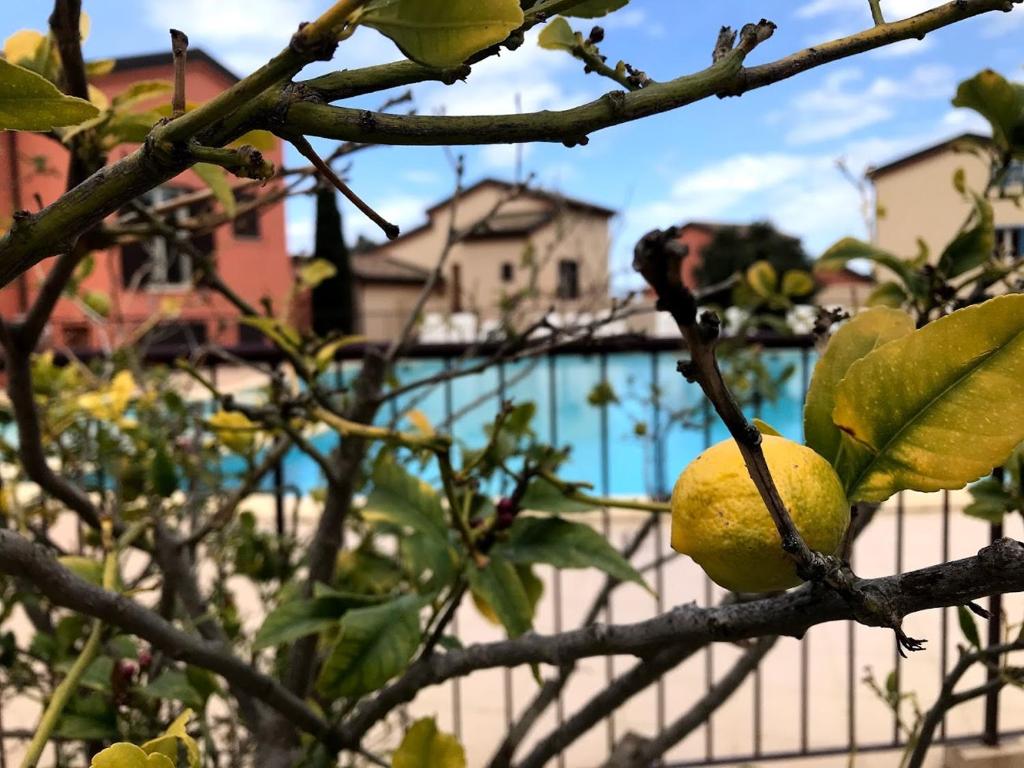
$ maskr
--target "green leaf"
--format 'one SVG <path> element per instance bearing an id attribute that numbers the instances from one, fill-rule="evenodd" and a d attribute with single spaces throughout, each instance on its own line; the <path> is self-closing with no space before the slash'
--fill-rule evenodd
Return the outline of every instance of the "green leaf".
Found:
<path id="1" fill-rule="evenodd" d="M 170 93 L 173 89 L 173 82 L 161 80 L 145 80 L 134 82 L 123 91 L 112 98 L 111 105 L 115 110 L 126 110 L 142 101 Z"/>
<path id="2" fill-rule="evenodd" d="M 345 614 L 339 623 L 339 634 L 332 646 L 318 680 L 318 688 L 324 695 L 332 697 L 354 697 L 376 690 L 405 669 L 419 645 L 420 635 L 419 611 L 422 605 L 420 598 L 406 596 L 382 605 L 352 610 Z"/>
<path id="3" fill-rule="evenodd" d="M 537 477 L 530 482 L 520 504 L 522 509 L 560 514 L 590 511 L 596 508 L 593 504 L 586 503 L 567 498 L 557 487 L 542 477 Z"/>
<path id="4" fill-rule="evenodd" d="M 815 285 L 813 278 L 809 273 L 803 270 L 788 270 L 783 275 L 781 290 L 784 295 L 793 298 L 806 296 L 810 294 L 814 291 Z"/>
<path id="5" fill-rule="evenodd" d="M 594 18 L 604 16 L 625 6 L 630 0 L 583 0 L 562 11 L 564 15 L 572 17 L 587 18 Z"/>
<path id="6" fill-rule="evenodd" d="M 970 516 L 975 517 L 994 523 L 1002 522 L 1005 514 L 1013 509 L 1015 505 L 1014 497 L 1007 491 L 1002 482 L 993 477 L 987 477 L 971 485 L 969 489 L 973 501 L 964 508 L 964 513 Z"/>
<path id="7" fill-rule="evenodd" d="M 266 618 L 254 638 L 253 649 L 258 650 L 268 647 L 286 644 L 306 635 L 319 633 L 337 625 L 339 619 L 350 609 L 364 607 L 373 603 L 372 599 L 362 596 L 332 590 L 328 592 L 320 592 L 312 599 L 293 599 L 283 600 Z"/>
<path id="8" fill-rule="evenodd" d="M 567 21 L 561 17 L 557 17 L 547 24 L 538 36 L 538 43 L 542 48 L 554 50 L 564 50 L 572 53 L 581 43 Z"/>
<path id="9" fill-rule="evenodd" d="M 978 629 L 970 610 L 965 606 L 961 605 L 957 606 L 959 626 L 964 637 L 972 647 L 977 648 L 981 647 Z"/>
<path id="10" fill-rule="evenodd" d="M 851 501 L 882 501 L 901 489 L 928 491 L 958 488 L 983 476 L 1006 459 L 1024 438 L 1024 409 L 1006 406 L 1024 402 L 1024 293 L 1001 296 L 958 311 L 883 346 L 851 365 L 837 390 L 833 420 L 844 433 L 837 468 Z"/>
<path id="11" fill-rule="evenodd" d="M 333 277 L 337 274 L 337 268 L 334 264 L 327 260 L 322 258 L 317 258 L 309 261 L 302 265 L 298 271 L 298 276 L 301 283 L 308 288 L 314 288 L 324 281 Z"/>
<path id="12" fill-rule="evenodd" d="M 392 756 L 392 768 L 465 768 L 466 764 L 464 749 L 454 736 L 439 731 L 434 718 L 424 718 L 415 722 L 408 730 L 398 748 Z"/>
<path id="13" fill-rule="evenodd" d="M 898 283 L 891 281 L 880 283 L 869 295 L 866 301 L 867 307 L 887 307 L 897 309 L 901 308 L 907 302 L 909 297 L 906 292 Z"/>
<path id="14" fill-rule="evenodd" d="M 947 278 L 954 278 L 983 264 L 991 257 L 995 249 L 995 237 L 993 211 L 991 204 L 982 196 L 974 194 L 976 223 L 970 228 L 958 234 L 947 246 L 941 255 L 938 264 L 938 269 Z"/>
<path id="15" fill-rule="evenodd" d="M 815 367 L 808 389 L 804 410 L 804 427 L 805 443 L 831 463 L 835 464 L 840 442 L 840 431 L 832 421 L 837 388 L 852 364 L 884 344 L 913 332 L 915 326 L 912 318 L 904 312 L 884 307 L 878 307 L 861 312 L 835 332 Z"/>
<path id="16" fill-rule="evenodd" d="M 227 215 L 234 217 L 237 207 L 236 199 L 228 178 L 227 172 L 219 166 L 207 163 L 197 163 L 191 168 L 210 188 L 214 196 L 220 203 Z"/>
<path id="17" fill-rule="evenodd" d="M 367 5 L 359 18 L 359 23 L 372 27 L 391 39 L 408 58 L 430 67 L 442 68 L 459 66 L 473 54 L 489 46 L 502 42 L 509 33 L 523 24 L 524 16 L 518 0 L 377 0 Z"/>
<path id="18" fill-rule="evenodd" d="M 0 130 L 48 131 L 56 127 L 73 125 L 95 117 L 99 112 L 97 107 L 85 100 L 64 95 L 55 85 L 43 77 L 25 68 L 0 59 Z"/>
<path id="19" fill-rule="evenodd" d="M 298 331 L 292 326 L 276 318 L 260 316 L 244 316 L 239 318 L 239 323 L 256 328 L 281 349 L 297 352 L 302 340 Z"/>
<path id="20" fill-rule="evenodd" d="M 519 517 L 510 529 L 508 540 L 500 543 L 493 548 L 492 552 L 497 552 L 512 562 L 524 564 L 546 563 L 561 568 L 597 568 L 622 581 L 629 581 L 645 586 L 642 576 L 618 552 L 604 537 L 588 525 L 553 517 Z"/>
<path id="21" fill-rule="evenodd" d="M 746 272 L 746 281 L 756 294 L 764 298 L 772 296 L 776 293 L 778 285 L 778 275 L 773 265 L 765 260 L 760 260 L 751 265 Z"/>
<path id="22" fill-rule="evenodd" d="M 960 83 L 952 103 L 955 107 L 969 108 L 979 113 L 990 123 L 995 141 L 1004 149 L 1012 147 L 1024 113 L 1024 90 L 1019 84 L 1011 83 L 998 73 L 990 69 L 985 69 L 974 76 Z"/>
<path id="23" fill-rule="evenodd" d="M 588 394 L 587 399 L 588 403 L 595 407 L 601 407 L 610 404 L 619 403 L 619 399 L 615 391 L 607 381 L 602 381 L 594 385 L 594 386 Z"/>
<path id="24" fill-rule="evenodd" d="M 80 578 L 97 586 L 101 586 L 103 581 L 103 562 L 86 557 L 69 555 L 57 558 L 59 563 Z"/>
<path id="25" fill-rule="evenodd" d="M 483 569 L 470 565 L 467 573 L 474 598 L 483 601 L 491 610 L 505 628 L 510 637 L 517 637 L 532 628 L 533 606 L 528 592 L 515 566 L 499 552 L 492 552 L 487 565 Z"/>
<path id="26" fill-rule="evenodd" d="M 780 432 L 772 426 L 759 418 L 755 418 L 751 420 L 754 425 L 762 435 L 777 436 L 782 436 Z"/>
<path id="27" fill-rule="evenodd" d="M 202 709 L 204 701 L 197 691 L 191 686 L 185 673 L 176 669 L 165 669 L 158 677 L 139 689 L 141 694 L 151 699 L 164 699 L 177 701 L 195 709 Z"/>
<path id="28" fill-rule="evenodd" d="M 915 286 L 918 281 L 914 272 L 907 262 L 892 254 L 863 241 L 848 237 L 840 240 L 823 253 L 814 265 L 814 271 L 834 271 L 846 266 L 849 261 L 856 259 L 864 259 L 887 268 L 898 275 L 903 283 L 909 287 Z"/>
<path id="29" fill-rule="evenodd" d="M 159 497 L 166 498 L 179 488 L 176 465 L 165 446 L 161 444 L 157 447 L 149 468 L 150 481 L 154 491 Z"/>
<path id="30" fill-rule="evenodd" d="M 362 518 L 370 522 L 383 522 L 408 528 L 447 539 L 447 529 L 444 522 L 444 514 L 439 495 L 433 488 L 409 473 L 390 457 L 386 457 L 376 463 L 373 475 L 374 487 L 361 512 Z"/>

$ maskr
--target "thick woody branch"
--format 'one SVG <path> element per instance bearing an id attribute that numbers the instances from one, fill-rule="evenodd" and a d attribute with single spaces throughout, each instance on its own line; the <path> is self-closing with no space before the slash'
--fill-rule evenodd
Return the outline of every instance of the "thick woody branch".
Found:
<path id="1" fill-rule="evenodd" d="M 827 622 L 848 619 L 869 620 L 834 591 L 805 586 L 774 598 L 711 608 L 684 605 L 656 618 L 632 624 L 606 626 L 598 624 L 554 635 L 530 634 L 513 640 L 477 645 L 431 657 L 413 665 L 404 676 L 361 707 L 342 730 L 346 743 L 354 743 L 393 708 L 411 700 L 422 688 L 488 668 L 538 663 L 560 665 L 585 657 L 612 654 L 648 655 L 670 646 L 721 641 L 738 641 L 767 635 L 802 636 L 810 627 Z M 983 549 L 975 556 L 894 576 L 861 581 L 862 590 L 873 600 L 892 607 L 901 616 L 933 608 L 962 605 L 989 595 L 1024 590 L 1024 544 L 1010 539 L 1002 539 Z"/>
<path id="2" fill-rule="evenodd" d="M 101 620 L 146 640 L 172 658 L 204 668 L 221 676 L 234 686 L 272 707 L 297 726 L 330 744 L 334 742 L 328 724 L 306 706 L 304 702 L 271 678 L 259 672 L 218 645 L 189 635 L 179 630 L 149 609 L 115 593 L 104 590 L 78 577 L 58 563 L 49 551 L 26 540 L 13 532 L 0 529 L 0 573 L 25 578 L 55 604 Z"/>

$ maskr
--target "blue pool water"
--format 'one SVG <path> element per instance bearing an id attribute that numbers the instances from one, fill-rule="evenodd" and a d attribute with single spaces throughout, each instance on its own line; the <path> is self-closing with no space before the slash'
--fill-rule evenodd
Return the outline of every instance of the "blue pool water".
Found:
<path id="1" fill-rule="evenodd" d="M 707 427 L 704 422 L 703 398 L 697 386 L 686 382 L 676 371 L 677 352 L 595 355 L 567 355 L 504 365 L 505 397 L 517 403 L 533 401 L 537 408 L 533 428 L 540 439 L 571 448 L 571 454 L 559 474 L 567 480 L 591 482 L 600 494 L 637 495 L 669 490 L 679 472 L 710 443 L 723 439 L 728 432 L 713 414 Z M 445 421 L 449 405 L 457 414 L 473 403 L 481 402 L 458 419 L 452 431 L 456 440 L 474 448 L 485 443 L 484 426 L 492 420 L 499 402 L 497 395 L 486 397 L 498 388 L 500 372 L 493 368 L 485 373 L 453 380 L 449 391 L 439 385 L 421 399 L 415 394 L 401 398 L 392 406 L 385 406 L 379 420 L 382 424 L 409 408 L 418 408 L 436 425 Z M 749 407 L 748 416 L 758 415 L 789 438 L 802 439 L 801 412 L 807 377 L 814 359 L 813 352 L 796 349 L 766 350 L 761 358 L 773 373 L 793 364 L 795 371 L 785 384 L 777 401 L 764 403 L 757 414 Z M 650 399 L 652 381 L 657 383 L 660 393 L 659 419 L 665 424 L 666 411 L 696 407 L 695 420 L 666 429 L 658 457 L 650 442 L 633 433 L 637 419 L 653 425 L 655 414 Z M 285 484 L 304 493 L 323 484 L 320 469 L 312 459 L 295 449 L 285 459 Z M 602 377 L 602 358 L 606 361 L 607 379 L 621 400 L 608 406 L 606 425 L 599 408 L 587 403 L 587 396 Z M 400 382 L 414 381 L 444 370 L 444 360 L 409 360 L 398 365 L 397 376 Z M 327 451 L 338 441 L 334 433 L 322 433 L 313 440 L 319 449 Z M 350 381 L 358 366 L 347 362 L 340 375 Z M 411 425 L 403 421 L 399 425 L 407 430 Z"/>

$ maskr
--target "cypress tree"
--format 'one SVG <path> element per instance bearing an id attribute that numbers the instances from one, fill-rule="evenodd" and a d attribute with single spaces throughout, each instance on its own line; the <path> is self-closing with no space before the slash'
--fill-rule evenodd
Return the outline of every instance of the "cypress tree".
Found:
<path id="1" fill-rule="evenodd" d="M 341 214 L 337 202 L 335 190 L 322 185 L 316 192 L 317 208 L 314 258 L 325 259 L 336 267 L 336 275 L 323 281 L 312 290 L 311 300 L 313 329 L 319 335 L 325 335 L 333 330 L 347 335 L 356 333 L 358 325 L 357 299 L 349 250 L 344 239 Z"/>

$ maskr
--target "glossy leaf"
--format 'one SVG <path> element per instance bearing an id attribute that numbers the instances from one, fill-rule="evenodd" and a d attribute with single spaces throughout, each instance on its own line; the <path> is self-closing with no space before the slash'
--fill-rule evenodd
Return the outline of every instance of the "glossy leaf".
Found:
<path id="1" fill-rule="evenodd" d="M 757 295 L 763 298 L 771 297 L 778 289 L 778 275 L 773 265 L 769 261 L 762 260 L 754 263 L 746 271 L 746 282 Z"/>
<path id="2" fill-rule="evenodd" d="M 563 17 L 556 17 L 543 28 L 538 37 L 538 43 L 542 48 L 554 50 L 563 50 L 572 52 L 580 43 L 568 22 Z"/>
<path id="3" fill-rule="evenodd" d="M 374 28 L 392 40 L 408 58 L 428 66 L 441 68 L 458 66 L 473 54 L 489 46 L 502 42 L 509 33 L 523 24 L 524 16 L 518 0 L 377 0 L 367 5 L 360 17 L 360 23 Z"/>
<path id="4" fill-rule="evenodd" d="M 311 634 L 319 633 L 337 625 L 338 621 L 348 610 L 373 604 L 373 599 L 364 596 L 331 591 L 330 593 L 318 595 L 310 599 L 295 599 L 283 600 L 266 618 L 256 634 L 253 644 L 254 650 L 290 643 L 299 638 Z"/>
<path id="5" fill-rule="evenodd" d="M 622 581 L 629 581 L 644 585 L 643 578 L 602 535 L 588 525 L 553 517 L 520 517 L 511 527 L 508 540 L 500 543 L 491 550 L 516 563 L 527 564 L 545 563 L 561 568 L 597 568 Z"/>
<path id="6" fill-rule="evenodd" d="M 161 80 L 145 80 L 132 83 L 123 91 L 112 98 L 111 103 L 114 108 L 126 109 L 148 99 L 152 99 L 170 93 L 173 89 L 173 82 Z"/>
<path id="7" fill-rule="evenodd" d="M 903 488 L 924 491 L 955 489 L 988 474 L 991 468 L 1003 462 L 1024 438 L 1024 409 L 1006 406 L 1024 402 L 1024 294 L 1010 294 L 956 312 L 881 347 L 852 365 L 837 389 L 833 420 L 844 433 L 836 467 L 852 501 L 882 501 Z"/>
<path id="8" fill-rule="evenodd" d="M 814 267 L 815 271 L 833 271 L 846 266 L 849 261 L 856 259 L 863 259 L 887 268 L 899 276 L 904 283 L 909 285 L 914 282 L 915 277 L 911 268 L 899 257 L 863 241 L 848 237 L 842 239 L 829 248 L 815 263 Z"/>
<path id="9" fill-rule="evenodd" d="M 96 106 L 85 100 L 67 96 L 60 92 L 55 85 L 43 77 L 25 68 L 0 59 L 0 130 L 48 131 L 56 127 L 74 125 L 96 116 L 99 112 Z"/>
<path id="10" fill-rule="evenodd" d="M 237 207 L 236 199 L 226 172 L 222 167 L 206 163 L 196 163 L 192 169 L 210 188 L 214 196 L 220 203 L 227 215 L 234 217 Z"/>
<path id="11" fill-rule="evenodd" d="M 416 650 L 420 640 L 419 610 L 422 604 L 418 598 L 406 596 L 382 605 L 354 610 L 347 612 L 339 623 L 339 633 L 329 652 L 318 681 L 318 688 L 325 696 L 338 697 L 359 696 L 376 690 L 405 669 Z"/>
<path id="12" fill-rule="evenodd" d="M 148 754 L 142 749 L 136 745 L 124 742 L 119 742 L 108 747 L 95 755 L 90 764 L 92 768 L 175 768 L 175 762 L 162 753 Z"/>
<path id="13" fill-rule="evenodd" d="M 806 296 L 812 293 L 815 287 L 814 281 L 811 275 L 803 270 L 788 270 L 783 275 L 781 287 L 782 293 L 787 296 L 793 298 Z"/>
<path id="14" fill-rule="evenodd" d="M 1024 114 L 1024 89 L 1021 85 L 1007 81 L 1002 75 L 990 69 L 985 69 L 974 76 L 960 83 L 955 96 L 952 102 L 954 106 L 972 109 L 984 117 L 991 125 L 995 141 L 1005 148 L 1011 147 L 1015 139 L 1015 134 L 1020 128 Z"/>
<path id="15" fill-rule="evenodd" d="M 485 568 L 479 568 L 471 564 L 467 572 L 474 599 L 481 601 L 491 610 L 505 628 L 510 638 L 519 636 L 532 628 L 533 606 L 528 592 L 513 563 L 498 552 L 493 551 Z"/>
<path id="16" fill-rule="evenodd" d="M 806 444 L 830 462 L 835 463 L 840 443 L 840 432 L 832 418 L 837 388 L 852 364 L 884 344 L 913 332 L 915 326 L 912 318 L 904 312 L 884 307 L 877 307 L 859 313 L 835 332 L 815 367 L 806 397 L 804 411 L 804 432 Z"/>
<path id="17" fill-rule="evenodd" d="M 548 512 L 558 514 L 583 512 L 595 509 L 595 505 L 578 501 L 568 498 L 555 486 L 547 480 L 541 477 L 537 477 L 530 482 L 521 502 L 521 507 L 528 510 Z"/>
<path id="18" fill-rule="evenodd" d="M 464 749 L 454 736 L 442 732 L 438 729 L 434 718 L 424 718 L 415 722 L 408 730 L 398 748 L 392 756 L 392 768 L 465 768 L 466 764 Z"/>
<path id="19" fill-rule="evenodd" d="M 780 432 L 772 426 L 759 418 L 756 417 L 751 420 L 754 425 L 762 435 L 775 436 L 782 436 Z"/>
<path id="20" fill-rule="evenodd" d="M 957 606 L 958 612 L 958 622 L 962 633 L 964 637 L 973 648 L 981 648 L 980 638 L 977 626 L 973 616 L 970 611 L 966 606 L 961 605 Z"/>
<path id="21" fill-rule="evenodd" d="M 186 709 L 161 735 L 142 744 L 143 751 L 150 755 L 164 755 L 177 765 L 179 753 L 183 747 L 187 760 L 188 768 L 200 768 L 201 760 L 198 745 L 195 741 L 187 732 L 186 726 L 193 713 L 191 709 Z"/>
<path id="22" fill-rule="evenodd" d="M 447 533 L 441 501 L 437 491 L 408 472 L 389 457 L 380 460 L 374 468 L 373 481 L 374 486 L 361 513 L 364 520 L 372 522 L 384 522 L 412 529 L 446 539 Z"/>
<path id="23" fill-rule="evenodd" d="M 991 257 L 995 249 L 995 237 L 993 209 L 988 200 L 979 195 L 974 195 L 975 209 L 975 224 L 957 235 L 944 250 L 939 259 L 938 268 L 946 278 L 954 278 L 980 266 Z"/>
<path id="24" fill-rule="evenodd" d="M 583 0 L 562 11 L 563 15 L 582 18 L 594 18 L 604 16 L 623 7 L 628 4 L 629 0 Z"/>
<path id="25" fill-rule="evenodd" d="M 316 258 L 305 263 L 298 269 L 298 277 L 303 286 L 309 288 L 315 288 L 323 282 L 333 277 L 337 274 L 337 267 L 329 261 L 321 258 Z"/>

